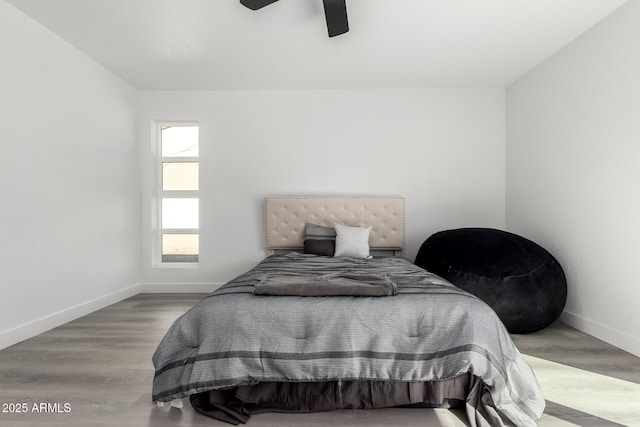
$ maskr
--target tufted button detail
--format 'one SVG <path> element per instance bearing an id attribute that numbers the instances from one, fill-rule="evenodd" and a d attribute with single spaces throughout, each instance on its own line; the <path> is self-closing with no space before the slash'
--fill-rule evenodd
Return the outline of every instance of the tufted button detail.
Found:
<path id="1" fill-rule="evenodd" d="M 334 223 L 342 223 L 346 225 L 367 227 L 372 226 L 370 243 L 371 247 L 402 248 L 404 234 L 401 224 L 404 217 L 403 209 L 404 203 L 401 198 L 392 198 L 361 196 L 328 197 L 314 196 L 276 196 L 265 199 L 266 213 L 265 217 L 267 244 L 268 249 L 281 248 L 295 248 L 302 247 L 305 223 L 311 223 L 328 227 L 332 227 Z"/>

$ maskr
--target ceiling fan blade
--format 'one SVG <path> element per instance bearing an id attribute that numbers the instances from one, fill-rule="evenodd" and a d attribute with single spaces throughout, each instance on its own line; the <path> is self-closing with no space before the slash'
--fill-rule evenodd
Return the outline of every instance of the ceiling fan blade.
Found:
<path id="1" fill-rule="evenodd" d="M 349 31 L 346 4 L 346 0 L 323 0 L 328 31 L 330 37 L 341 35 Z"/>
<path id="2" fill-rule="evenodd" d="M 279 0 L 240 0 L 240 3 L 246 7 L 253 10 L 257 10 L 269 5 Z"/>

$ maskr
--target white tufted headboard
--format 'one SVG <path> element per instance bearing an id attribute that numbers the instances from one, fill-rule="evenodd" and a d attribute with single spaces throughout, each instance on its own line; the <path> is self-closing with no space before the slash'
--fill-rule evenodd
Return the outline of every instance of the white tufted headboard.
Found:
<path id="1" fill-rule="evenodd" d="M 392 250 L 398 252 L 404 248 L 404 197 L 348 196 L 274 196 L 265 198 L 265 219 L 266 247 L 268 254 L 280 249 L 302 249 L 304 245 L 304 238 L 305 222 L 323 226 L 332 227 L 336 223 L 352 226 L 372 226 L 369 244 L 372 249 Z"/>

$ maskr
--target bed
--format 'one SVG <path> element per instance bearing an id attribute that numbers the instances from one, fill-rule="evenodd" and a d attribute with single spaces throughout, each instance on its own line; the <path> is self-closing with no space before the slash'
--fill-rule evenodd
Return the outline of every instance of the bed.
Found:
<path id="1" fill-rule="evenodd" d="M 336 197 L 300 196 L 265 198 L 266 258 L 251 270 L 230 281 L 200 302 L 173 323 L 152 357 L 155 369 L 152 397 L 156 403 L 175 402 L 187 396 L 197 412 L 233 424 L 246 423 L 251 415 L 269 411 L 296 412 L 392 407 L 423 407 L 464 408 L 470 426 L 535 426 L 546 405 L 535 377 L 494 312 L 482 301 L 399 256 L 404 242 L 404 199 L 397 197 Z M 310 236 L 310 230 L 335 230 L 335 253 L 351 248 L 353 233 L 361 237 L 367 228 L 366 254 L 354 256 L 316 255 L 309 241 L 325 245 L 333 236 Z M 282 288 L 287 283 L 304 293 L 259 295 L 258 289 Z M 367 296 L 377 279 L 380 286 L 390 283 L 388 296 Z M 304 291 L 321 289 L 323 284 L 346 293 L 307 296 Z M 366 287 L 364 296 L 348 292 Z M 309 287 L 309 279 L 319 284 Z"/>

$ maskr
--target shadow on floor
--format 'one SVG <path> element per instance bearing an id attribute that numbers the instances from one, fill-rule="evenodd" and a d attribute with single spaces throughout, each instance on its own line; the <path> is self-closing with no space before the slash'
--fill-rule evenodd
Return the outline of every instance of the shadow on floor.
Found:
<path id="1" fill-rule="evenodd" d="M 557 322 L 547 328 L 531 334 L 523 335 L 512 334 L 512 338 L 521 353 L 591 372 L 622 380 L 640 384 L 640 358 L 602 341 L 559 322 Z"/>
<path id="2" fill-rule="evenodd" d="M 584 427 L 625 427 L 625 425 L 609 421 L 599 417 L 547 400 L 546 403 L 547 405 L 544 413 L 553 417 Z"/>

